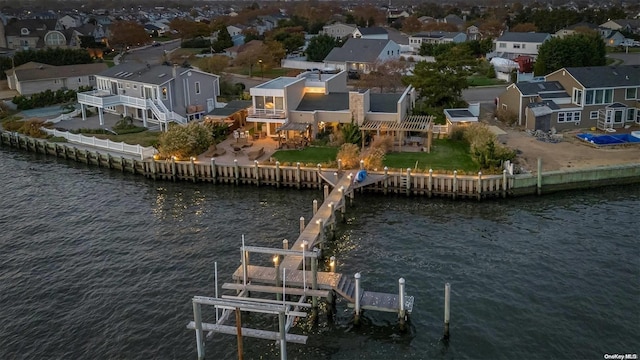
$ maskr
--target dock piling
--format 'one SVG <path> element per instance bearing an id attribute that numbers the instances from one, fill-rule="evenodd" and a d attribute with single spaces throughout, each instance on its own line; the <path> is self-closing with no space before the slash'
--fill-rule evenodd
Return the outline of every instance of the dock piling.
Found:
<path id="1" fill-rule="evenodd" d="M 539 158 L 537 160 L 537 195 L 541 195 L 542 193 L 542 160 L 543 159 Z"/>
<path id="2" fill-rule="evenodd" d="M 337 265 L 336 261 L 336 257 L 331 255 L 329 264 L 330 270 L 330 272 L 335 273 L 336 269 L 336 265 Z"/>
<path id="3" fill-rule="evenodd" d="M 329 195 L 329 189 L 328 185 L 324 185 L 324 189 L 323 187 L 324 193 L 324 198 L 326 201 L 326 199 Z"/>
<path id="4" fill-rule="evenodd" d="M 194 318 L 196 334 L 197 352 L 198 360 L 204 360 L 205 354 L 205 349 L 203 335 L 202 323 L 201 308 L 201 304 L 194 301 L 193 304 Z"/>
<path id="5" fill-rule="evenodd" d="M 313 216 L 315 216 L 318 210 L 318 203 L 317 199 L 314 199 L 313 202 Z"/>
<path id="6" fill-rule="evenodd" d="M 405 279 L 401 277 L 398 281 L 399 285 L 399 295 L 398 299 L 399 303 L 399 310 L 398 314 L 400 331 L 405 331 L 406 320 L 407 320 L 406 314 L 405 303 Z"/>
<path id="7" fill-rule="evenodd" d="M 274 255 L 273 259 L 275 270 L 275 286 L 278 287 L 280 286 L 280 266 L 279 255 Z M 282 300 L 281 298 L 281 294 L 277 292 L 276 297 L 277 300 Z"/>
<path id="8" fill-rule="evenodd" d="M 283 239 L 283 248 L 284 250 L 288 250 L 289 248 L 288 241 L 287 239 Z"/>
<path id="9" fill-rule="evenodd" d="M 360 290 L 361 292 L 360 286 L 360 282 L 361 274 L 357 272 L 354 276 L 355 280 L 355 305 L 354 324 L 358 326 L 360 319 Z"/>
<path id="10" fill-rule="evenodd" d="M 314 290 L 318 290 L 318 256 L 316 256 L 309 259 L 311 260 L 312 282 L 312 289 Z M 317 313 L 318 305 L 318 297 L 314 295 L 313 297 L 312 295 L 312 305 L 315 312 Z M 317 255 L 318 255 L 319 251 L 318 249 L 314 247 L 313 252 Z"/>
<path id="11" fill-rule="evenodd" d="M 446 282 L 445 287 L 445 299 L 444 320 L 444 335 L 443 339 L 448 341 L 450 335 L 449 331 L 450 313 L 450 284 Z"/>
<path id="12" fill-rule="evenodd" d="M 301 216 L 299 220 L 299 231 L 301 235 L 304 231 L 305 227 L 305 218 Z"/>

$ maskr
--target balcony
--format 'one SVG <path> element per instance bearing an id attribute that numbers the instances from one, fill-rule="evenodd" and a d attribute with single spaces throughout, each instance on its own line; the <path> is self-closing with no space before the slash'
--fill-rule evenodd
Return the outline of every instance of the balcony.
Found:
<path id="1" fill-rule="evenodd" d="M 142 109 L 147 109 L 146 99 L 122 95 L 112 94 L 105 90 L 94 90 L 92 91 L 77 94 L 78 103 L 90 106 L 94 106 L 102 108 L 112 106 L 123 105 L 130 106 Z"/>
<path id="2" fill-rule="evenodd" d="M 259 109 L 250 109 L 248 112 L 248 120 L 251 121 L 274 122 L 280 123 L 284 123 L 287 118 L 287 113 L 283 110 Z"/>

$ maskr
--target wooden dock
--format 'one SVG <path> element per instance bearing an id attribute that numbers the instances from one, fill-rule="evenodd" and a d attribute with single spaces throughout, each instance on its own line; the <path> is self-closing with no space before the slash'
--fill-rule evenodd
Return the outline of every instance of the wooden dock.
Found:
<path id="1" fill-rule="evenodd" d="M 317 175 L 333 186 L 333 190 L 329 193 L 328 186 L 324 186 L 324 200 L 320 208 L 314 200 L 314 215 L 306 225 L 301 217 L 300 235 L 289 249 L 287 241 L 284 249 L 265 248 L 245 245 L 243 235 L 241 251 L 242 265 L 234 271 L 232 278 L 235 283 L 223 283 L 222 290 L 234 290 L 237 295 L 218 295 L 216 279 L 216 298 L 196 296 L 192 299 L 194 310 L 194 320 L 187 324 L 187 328 L 195 330 L 199 359 L 204 359 L 204 349 L 203 332 L 229 334 L 238 336 L 239 352 L 242 352 L 241 344 L 243 336 L 279 341 L 282 360 L 286 359 L 286 342 L 306 343 L 308 337 L 288 333 L 297 318 L 307 316 L 305 309 L 312 308 L 313 313 L 317 314 L 319 298 L 325 298 L 330 305 L 335 304 L 334 295 L 338 295 L 348 301 L 348 306 L 354 308 L 354 323 L 358 324 L 362 310 L 380 311 L 397 313 L 401 330 L 413 308 L 414 298 L 405 294 L 404 278 L 399 278 L 399 290 L 397 294 L 368 291 L 364 291 L 360 285 L 360 273 L 356 273 L 353 278 L 336 272 L 332 269 L 328 272 L 318 271 L 318 259 L 321 255 L 319 248 L 325 242 L 327 228 L 333 228 L 336 222 L 335 213 L 339 211 L 344 214 L 346 207 L 346 196 L 352 198 L 354 189 L 386 179 L 386 176 L 377 176 L 360 183 L 353 183 L 354 173 L 333 172 L 329 173 L 319 171 Z M 279 332 L 245 328 L 241 327 L 241 311 L 257 312 L 278 315 Z M 273 256 L 274 267 L 249 265 L 250 253 L 255 253 Z M 200 305 L 212 305 L 216 307 L 216 323 L 202 322 Z M 251 292 L 276 295 L 276 299 L 268 299 L 264 297 L 250 297 Z M 230 312 L 236 313 L 235 327 L 231 325 Z M 290 301 L 292 296 L 298 296 L 297 302 Z M 218 316 L 218 310 L 223 310 L 222 318 Z M 331 312 L 335 311 L 334 306 L 328 306 Z M 311 305 L 307 302 L 311 297 Z"/>

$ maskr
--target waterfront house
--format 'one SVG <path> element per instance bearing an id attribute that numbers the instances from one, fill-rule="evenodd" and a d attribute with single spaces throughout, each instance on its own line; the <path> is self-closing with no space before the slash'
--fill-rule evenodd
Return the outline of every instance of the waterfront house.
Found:
<path id="1" fill-rule="evenodd" d="M 495 56 L 508 59 L 513 59 L 519 56 L 530 56 L 534 58 L 538 56 L 538 50 L 542 43 L 552 38 L 551 35 L 547 33 L 538 33 L 530 32 L 526 33 L 514 32 L 505 32 L 494 41 Z"/>
<path id="2" fill-rule="evenodd" d="M 562 130 L 579 127 L 596 127 L 602 130 L 620 128 L 633 123 L 640 124 L 640 65 L 622 65 L 618 66 L 583 67 L 564 68 L 547 75 L 544 82 L 523 82 L 509 85 L 506 90 L 498 99 L 498 107 L 517 114 L 517 123 L 529 129 L 547 131 L 551 129 Z"/>
<path id="3" fill-rule="evenodd" d="M 184 124 L 190 121 L 203 119 L 205 114 L 220 106 L 217 102 L 217 97 L 220 93 L 219 84 L 219 76 L 188 67 L 165 64 L 153 65 L 134 62 L 125 62 L 96 74 L 96 90 L 78 94 L 78 101 L 81 105 L 83 119 L 86 118 L 86 106 L 93 107 L 97 109 L 101 124 L 103 124 L 103 115 L 105 111 L 142 120 L 145 127 L 155 123 L 162 129 L 166 129 L 170 121 Z"/>
<path id="4" fill-rule="evenodd" d="M 368 90 L 350 91 L 347 87 L 347 71 L 330 74 L 313 71 L 307 71 L 295 77 L 280 77 L 266 82 L 250 89 L 252 105 L 248 112 L 247 123 L 261 129 L 269 137 L 286 137 L 297 136 L 302 132 L 313 137 L 319 132 L 332 127 L 353 122 L 361 126 L 361 130 L 386 130 L 404 131 L 406 122 L 415 103 L 416 94 L 414 87 L 408 86 L 403 93 L 387 94 L 372 93 Z"/>
<path id="5" fill-rule="evenodd" d="M 78 90 L 81 87 L 92 87 L 96 85 L 96 81 L 95 74 L 103 71 L 109 67 L 104 63 L 79 64 L 73 65 L 57 66 L 33 62 L 28 62 L 12 69 L 5 71 L 9 88 L 16 91 L 22 95 L 27 96 L 48 90 L 55 91 L 62 89 Z"/>
<path id="6" fill-rule="evenodd" d="M 335 47 L 324 59 L 325 68 L 333 68 L 343 70 L 352 70 L 365 73 L 369 72 L 373 64 L 377 62 L 382 62 L 391 59 L 399 59 L 400 55 L 400 45 L 391 40 L 377 39 L 349 38 L 342 47 Z"/>
<path id="7" fill-rule="evenodd" d="M 18 50 L 31 50 L 42 49 L 48 47 L 67 47 L 69 42 L 69 37 L 70 31 L 66 31 L 55 19 L 24 19 L 20 20 L 14 20 L 5 25 L 0 22 L 0 27 L 5 31 L 0 31 L 0 35 L 4 34 L 0 40 L 0 47 L 5 47 Z"/>

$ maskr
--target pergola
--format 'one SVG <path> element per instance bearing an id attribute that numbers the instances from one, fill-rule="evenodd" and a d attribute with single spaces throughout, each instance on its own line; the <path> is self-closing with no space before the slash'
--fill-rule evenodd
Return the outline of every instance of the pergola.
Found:
<path id="1" fill-rule="evenodd" d="M 375 131 L 379 134 L 382 132 L 394 132 L 394 143 L 396 138 L 401 141 L 406 137 L 405 132 L 414 132 L 427 133 L 432 129 L 433 119 L 432 115 L 412 115 L 407 117 L 402 122 L 374 120 L 367 120 L 360 126 L 360 130 L 365 131 Z M 417 140 L 410 137 L 407 138 Z"/>

